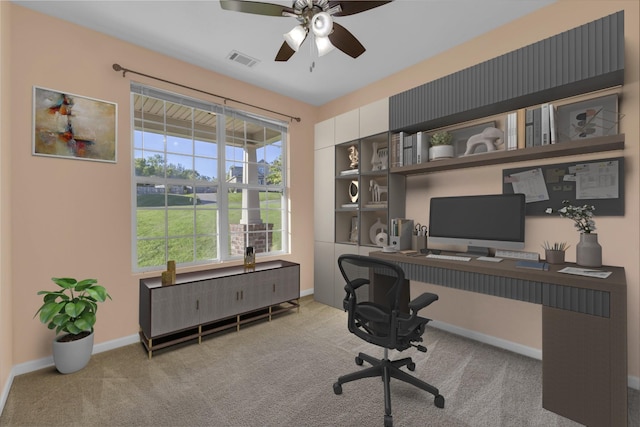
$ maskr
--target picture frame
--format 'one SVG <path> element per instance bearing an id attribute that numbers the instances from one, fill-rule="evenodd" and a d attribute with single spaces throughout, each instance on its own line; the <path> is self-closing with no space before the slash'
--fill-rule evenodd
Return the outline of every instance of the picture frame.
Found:
<path id="1" fill-rule="evenodd" d="M 557 122 L 558 142 L 585 140 L 591 138 L 618 134 L 618 123 L 622 116 L 618 111 L 618 94 L 612 94 L 574 103 L 557 106 Z"/>
<path id="2" fill-rule="evenodd" d="M 32 155 L 104 162 L 116 163 L 117 155 L 117 104 L 111 102 L 74 94 L 69 92 L 34 86 L 33 95 Z"/>
<path id="3" fill-rule="evenodd" d="M 447 131 L 452 135 L 451 145 L 454 147 L 454 157 L 459 157 L 463 156 L 466 150 L 467 142 L 474 135 L 482 133 L 487 127 L 496 127 L 496 122 L 494 121 L 487 122 L 462 128 Z M 483 146 L 479 146 L 475 153 L 486 152 L 486 147 Z M 504 145 L 504 141 L 502 141 L 502 145 Z"/>

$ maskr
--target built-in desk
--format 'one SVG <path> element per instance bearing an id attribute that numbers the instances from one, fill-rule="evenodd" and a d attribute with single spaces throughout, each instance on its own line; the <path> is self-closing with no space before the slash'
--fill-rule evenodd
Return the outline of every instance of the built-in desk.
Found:
<path id="1" fill-rule="evenodd" d="M 624 268 L 604 266 L 600 269 L 613 272 L 607 280 L 566 274 L 556 271 L 573 264 L 551 265 L 549 271 L 518 268 L 515 260 L 504 259 L 501 263 L 494 263 L 473 259 L 469 262 L 435 259 L 391 253 L 371 252 L 371 256 L 398 263 L 403 269 L 408 280 L 417 281 L 542 305 L 543 408 L 589 426 L 627 426 L 627 292 Z"/>

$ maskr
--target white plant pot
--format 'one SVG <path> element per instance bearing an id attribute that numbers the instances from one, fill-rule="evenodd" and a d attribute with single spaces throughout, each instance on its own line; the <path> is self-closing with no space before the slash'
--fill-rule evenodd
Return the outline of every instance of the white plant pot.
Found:
<path id="1" fill-rule="evenodd" d="M 92 332 L 87 336 L 76 341 L 62 342 L 57 341 L 60 337 L 56 337 L 53 341 L 53 357 L 56 368 L 60 373 L 67 374 L 75 372 L 85 367 L 88 363 L 92 354 L 94 339 L 94 333 Z"/>
<path id="2" fill-rule="evenodd" d="M 436 146 L 429 147 L 429 160 L 434 160 L 442 158 L 450 158 L 454 157 L 454 147 L 451 145 L 440 145 Z"/>

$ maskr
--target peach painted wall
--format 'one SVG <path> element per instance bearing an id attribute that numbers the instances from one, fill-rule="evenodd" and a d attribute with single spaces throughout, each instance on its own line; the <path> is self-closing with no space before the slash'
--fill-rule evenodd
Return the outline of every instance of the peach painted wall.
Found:
<path id="1" fill-rule="evenodd" d="M 637 379 L 640 375 L 640 254 L 640 154 L 638 148 L 640 137 L 639 117 L 640 31 L 640 3 L 636 1 L 599 1 L 579 2 L 568 0 L 559 1 L 437 56 L 320 107 L 320 120 L 324 120 L 382 98 L 390 96 L 546 38 L 621 10 L 625 10 L 625 79 L 620 105 L 621 111 L 627 116 L 620 122 L 620 132 L 626 134 L 624 153 L 616 152 L 579 156 L 583 160 L 625 155 L 625 216 L 596 218 L 600 243 L 603 247 L 603 263 L 625 266 L 628 290 L 628 354 L 629 374 Z M 429 312 L 430 317 L 455 325 L 538 349 L 541 349 L 541 307 L 482 295 L 476 295 L 422 284 L 414 288 L 415 292 L 430 290 L 440 294 L 441 299 Z M 408 178 L 406 215 L 423 223 L 427 221 L 428 197 L 458 194 L 484 194 L 502 191 L 501 180 L 502 168 L 523 167 L 540 164 L 540 161 L 460 170 Z M 540 252 L 543 240 L 566 241 L 575 246 L 579 238 L 570 221 L 557 217 L 528 218 L 526 224 L 527 246 L 525 250 Z M 569 249 L 568 261 L 575 261 L 575 252 Z M 560 157 L 549 161 L 559 163 L 567 160 Z"/>
<path id="2" fill-rule="evenodd" d="M 114 300 L 100 305 L 96 327 L 96 344 L 133 335 L 138 332 L 138 281 L 141 275 L 132 273 L 131 251 L 131 168 L 130 79 L 176 92 L 207 100 L 207 96 L 130 74 L 125 78 L 111 68 L 115 62 L 127 68 L 274 110 L 297 114 L 303 121 L 290 124 L 289 177 L 296 177 L 289 184 L 291 218 L 290 237 L 292 255 L 282 258 L 301 263 L 301 286 L 303 291 L 313 288 L 313 227 L 308 226 L 313 214 L 313 141 L 313 128 L 317 120 L 317 108 L 86 29 L 12 4 L 10 38 L 13 49 L 10 64 L 12 93 L 11 98 L 11 178 L 12 278 L 13 304 L 21 308 L 13 312 L 13 324 L 21 326 L 13 341 L 13 365 L 49 356 L 53 334 L 33 316 L 40 303 L 36 291 L 51 287 L 51 276 L 94 277 L 107 288 Z M 31 156 L 32 89 L 34 85 L 118 103 L 118 140 L 116 164 Z M 210 98 L 213 102 L 223 103 L 220 99 Z"/>
<path id="3" fill-rule="evenodd" d="M 10 264 L 11 254 L 10 199 L 10 131 L 10 121 L 8 115 L 10 110 L 9 95 L 10 90 L 9 71 L 8 67 L 10 55 L 9 35 L 10 9 L 7 2 L 0 2 L 0 344 L 0 396 L 0 410 L 3 406 L 3 400 L 8 392 L 8 379 L 13 364 L 12 353 L 12 345 L 6 345 L 12 342 L 13 338 L 12 303 L 11 273 Z"/>

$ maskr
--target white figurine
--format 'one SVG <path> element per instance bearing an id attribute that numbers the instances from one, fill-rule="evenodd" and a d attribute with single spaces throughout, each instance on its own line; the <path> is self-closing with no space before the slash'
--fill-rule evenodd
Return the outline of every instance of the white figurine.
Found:
<path id="1" fill-rule="evenodd" d="M 485 128 L 480 134 L 474 135 L 467 140 L 467 147 L 464 156 L 470 155 L 474 153 L 475 148 L 479 145 L 484 144 L 487 152 L 494 151 L 496 150 L 496 145 L 500 145 L 495 142 L 499 139 L 503 140 L 504 134 L 501 130 L 494 127 Z"/>

